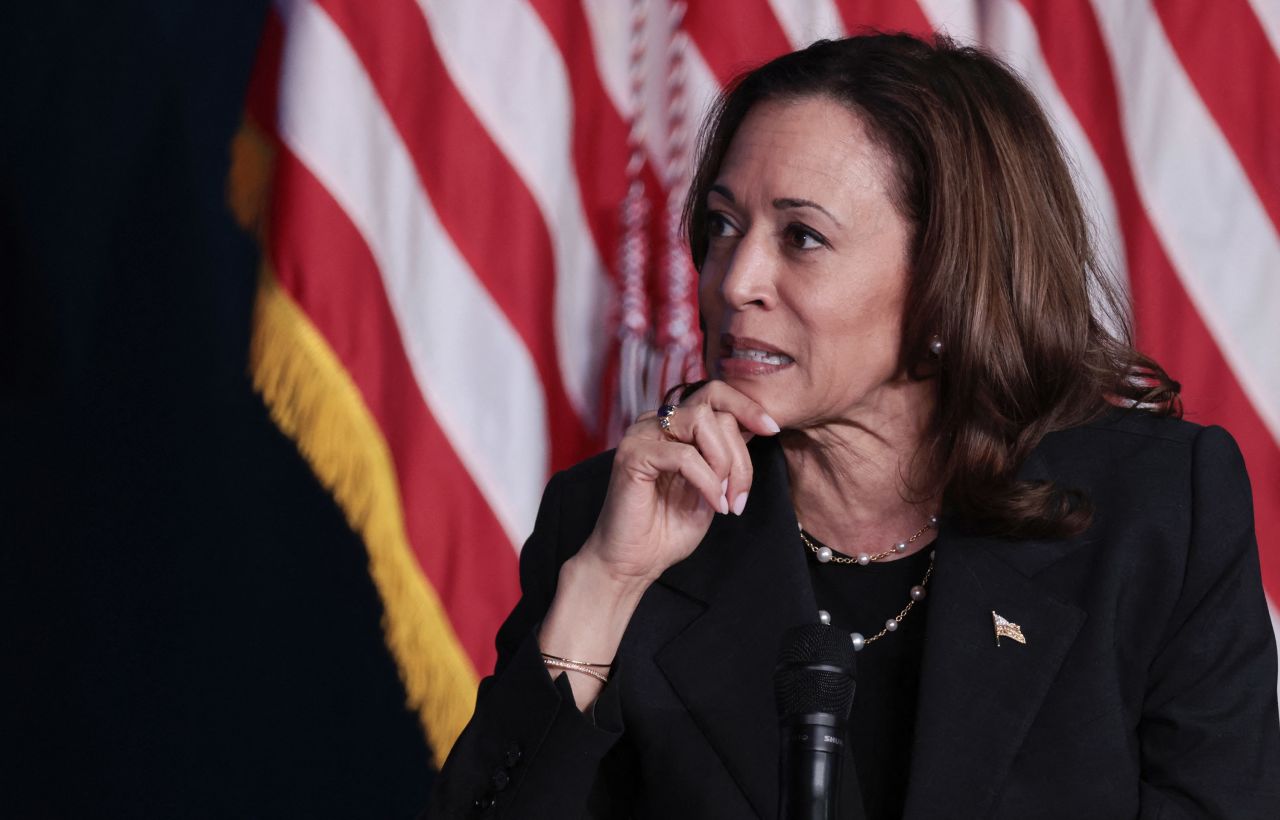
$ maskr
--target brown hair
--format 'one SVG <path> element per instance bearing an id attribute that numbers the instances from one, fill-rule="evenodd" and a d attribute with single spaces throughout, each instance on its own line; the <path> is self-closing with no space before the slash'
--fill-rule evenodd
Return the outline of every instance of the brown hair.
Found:
<path id="1" fill-rule="evenodd" d="M 741 75 L 725 92 L 703 130 L 698 161 L 685 211 L 685 225 L 695 265 L 700 269 L 707 250 L 707 194 L 735 132 L 753 105 L 765 100 L 826 96 L 852 108 L 893 161 L 896 173 L 895 205 L 914 231 L 909 254 L 911 276 L 903 320 L 903 366 L 914 379 L 937 375 L 939 394 L 926 451 L 941 473 L 944 508 L 983 532 L 1014 537 L 1057 537 L 1082 532 L 1091 521 L 1091 504 L 1081 493 L 1042 481 L 1017 481 L 1016 471 L 1046 433 L 1091 421 L 1113 404 L 1178 415 L 1179 388 L 1156 362 L 1135 351 L 1122 301 L 1095 254 L 1085 213 L 1057 137 L 1033 95 L 1011 70 L 989 54 L 939 36 L 927 42 L 905 34 L 874 34 L 819 42 Z M 945 348 L 939 360 L 929 358 L 929 340 L 936 333 Z"/>

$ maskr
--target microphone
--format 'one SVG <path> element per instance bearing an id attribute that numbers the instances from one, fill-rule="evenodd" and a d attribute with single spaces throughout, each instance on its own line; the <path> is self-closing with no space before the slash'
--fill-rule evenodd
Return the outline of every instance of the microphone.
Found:
<path id="1" fill-rule="evenodd" d="M 855 656 L 848 634 L 830 626 L 815 623 L 794 627 L 783 634 L 774 676 L 775 695 L 781 730 L 779 819 L 784 820 L 836 820 L 840 808 L 838 804 L 840 773 L 848 719 L 855 691 Z"/>

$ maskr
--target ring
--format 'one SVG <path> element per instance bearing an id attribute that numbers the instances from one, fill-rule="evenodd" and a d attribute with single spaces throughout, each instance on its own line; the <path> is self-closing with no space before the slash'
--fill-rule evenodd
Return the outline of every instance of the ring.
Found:
<path id="1" fill-rule="evenodd" d="M 671 420 L 679 406 L 678 404 L 664 404 L 658 409 L 657 416 L 657 420 L 660 428 L 667 439 L 671 441 L 680 441 L 670 429 Z"/>

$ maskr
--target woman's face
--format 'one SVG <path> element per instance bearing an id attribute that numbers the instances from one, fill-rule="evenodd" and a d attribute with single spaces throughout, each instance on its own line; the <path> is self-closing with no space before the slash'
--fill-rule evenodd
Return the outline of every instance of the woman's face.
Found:
<path id="1" fill-rule="evenodd" d="M 859 117 L 831 99 L 817 97 L 798 100 L 761 102 L 752 108 L 734 136 L 707 201 L 709 244 L 700 279 L 700 305 L 707 335 L 707 371 L 756 400 L 784 427 L 802 428 L 859 417 L 885 403 L 889 385 L 904 378 L 899 363 L 901 324 L 908 281 L 907 258 L 910 229 L 891 202 L 892 170 L 890 157 L 871 141 Z"/>

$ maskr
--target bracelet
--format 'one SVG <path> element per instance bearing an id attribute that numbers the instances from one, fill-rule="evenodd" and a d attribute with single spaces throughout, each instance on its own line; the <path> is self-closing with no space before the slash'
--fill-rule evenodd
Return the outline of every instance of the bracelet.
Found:
<path id="1" fill-rule="evenodd" d="M 551 660 L 575 664 L 581 666 L 609 669 L 613 664 L 605 664 L 576 660 L 557 656 L 543 652 L 540 656 L 545 660 Z"/>
<path id="2" fill-rule="evenodd" d="M 607 676 L 586 665 L 553 657 L 543 656 L 543 664 L 548 667 L 573 671 L 588 675 L 600 681 L 607 684 L 608 680 Z"/>

